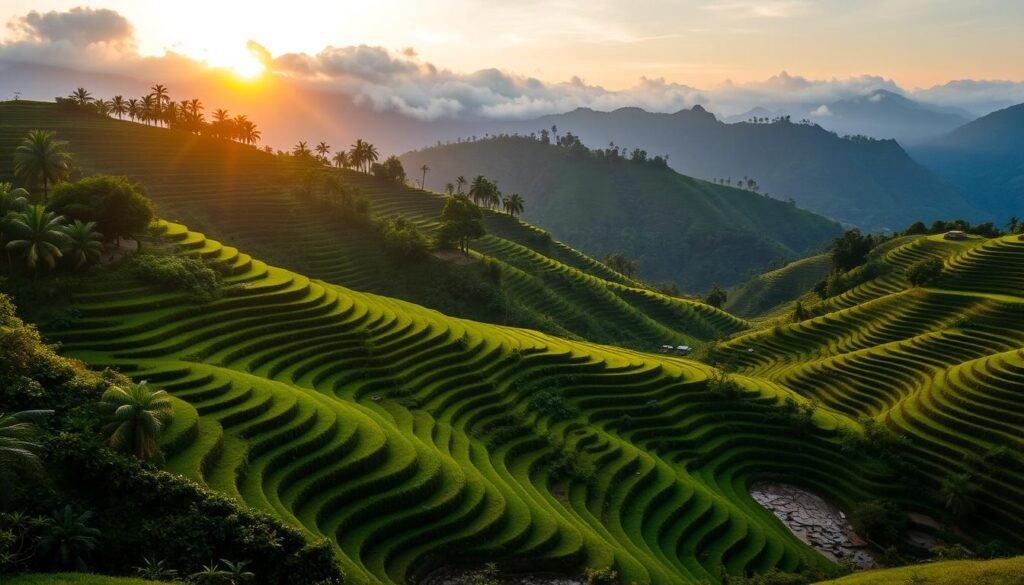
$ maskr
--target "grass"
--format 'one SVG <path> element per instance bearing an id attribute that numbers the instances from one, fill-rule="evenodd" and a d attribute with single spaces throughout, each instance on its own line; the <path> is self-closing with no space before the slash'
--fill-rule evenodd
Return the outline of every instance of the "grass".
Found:
<path id="1" fill-rule="evenodd" d="M 475 264 L 459 267 L 434 259 L 410 266 L 398 264 L 383 253 L 380 235 L 369 226 L 339 226 L 292 192 L 297 180 L 289 162 L 247 146 L 58 108 L 54 103 L 0 102 L 0 180 L 10 180 L 11 153 L 30 128 L 54 129 L 68 144 L 82 173 L 113 173 L 144 183 L 161 217 L 179 220 L 214 237 L 242 247 L 264 261 L 352 289 L 406 299 L 455 316 L 538 329 L 562 336 L 651 350 L 666 344 L 694 345 L 747 328 L 745 321 L 692 300 L 662 295 L 616 273 L 603 264 L 558 241 L 545 232 L 502 213 L 484 211 L 487 236 L 473 243 Z M 402 214 L 432 237 L 447 197 L 349 171 L 328 171 L 337 173 L 345 185 L 361 191 L 370 199 L 373 213 L 383 216 Z M 497 280 L 484 276 L 483 261 L 496 268 Z"/>
<path id="2" fill-rule="evenodd" d="M 1024 447 L 1018 439 L 1024 416 L 1020 391 L 1024 386 L 1024 306 L 1020 283 L 1024 258 L 1024 244 L 1012 236 L 993 239 L 973 238 L 965 242 L 949 242 L 938 236 L 918 236 L 896 239 L 872 255 L 882 268 L 881 275 L 812 308 L 823 314 L 801 322 L 769 327 L 735 337 L 721 346 L 719 356 L 734 363 L 743 374 L 773 381 L 851 420 L 867 416 L 905 437 L 898 451 L 914 467 L 926 500 L 935 501 L 943 479 L 954 473 L 968 473 L 977 492 L 970 500 L 975 510 L 961 523 L 980 538 L 1022 545 L 1020 527 L 1024 522 Z M 945 265 L 940 279 L 926 288 L 911 288 L 904 277 L 907 267 L 926 257 L 940 258 Z M 997 462 L 988 455 L 1001 447 L 1008 451 Z"/>
<path id="3" fill-rule="evenodd" d="M 1024 583 L 1024 557 L 981 561 L 950 561 L 908 566 L 882 570 L 868 571 L 832 581 L 826 581 L 819 585 L 831 584 L 840 585 L 1019 585 Z"/>
<path id="4" fill-rule="evenodd" d="M 782 400 L 798 397 L 780 386 L 747 377 L 745 397 L 725 401 L 706 388 L 711 369 L 696 362 L 548 336 L 542 333 L 455 319 L 407 302 L 351 290 L 267 264 L 176 224 L 162 223 L 163 238 L 182 255 L 202 255 L 229 271 L 223 297 L 198 307 L 183 293 L 168 292 L 118 271 L 85 282 L 73 300 L 77 318 L 67 330 L 43 331 L 67 353 L 95 367 L 113 366 L 168 390 L 175 398 L 176 416 L 165 438 L 169 468 L 334 543 L 347 573 L 358 582 L 404 583 L 436 565 L 498 558 L 511 568 L 576 573 L 586 566 L 616 566 L 627 581 L 675 583 L 717 578 L 721 572 L 824 567 L 827 562 L 791 536 L 771 514 L 751 503 L 742 486 L 756 476 L 798 476 L 838 502 L 854 502 L 864 493 L 898 491 L 893 478 L 841 453 L 835 433 L 837 419 L 822 416 L 819 430 L 796 435 L 776 413 Z M 559 408 L 538 406 L 538 392 L 551 394 Z"/>

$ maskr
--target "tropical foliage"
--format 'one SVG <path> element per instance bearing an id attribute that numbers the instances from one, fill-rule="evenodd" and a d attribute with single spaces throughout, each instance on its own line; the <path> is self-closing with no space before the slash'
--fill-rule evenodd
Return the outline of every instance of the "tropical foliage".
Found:
<path id="1" fill-rule="evenodd" d="M 14 171 L 16 175 L 32 186 L 38 185 L 42 187 L 44 203 L 47 199 L 50 186 L 69 177 L 71 169 L 71 157 L 67 150 L 67 143 L 57 140 L 55 132 L 44 130 L 33 130 L 14 151 Z"/>

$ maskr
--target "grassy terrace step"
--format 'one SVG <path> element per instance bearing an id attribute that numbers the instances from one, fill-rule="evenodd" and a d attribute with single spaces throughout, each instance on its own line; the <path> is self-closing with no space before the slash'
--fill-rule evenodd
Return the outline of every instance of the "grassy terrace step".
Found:
<path id="1" fill-rule="evenodd" d="M 334 543 L 347 573 L 359 582 L 404 582 L 439 564 L 498 559 L 512 567 L 574 572 L 585 566 L 616 565 L 626 582 L 683 583 L 776 566 L 791 569 L 825 563 L 747 496 L 742 486 L 759 475 L 803 477 L 835 500 L 850 503 L 865 493 L 899 491 L 884 474 L 852 465 L 839 450 L 835 432 L 842 419 L 821 413 L 821 431 L 796 436 L 767 412 L 793 394 L 778 385 L 747 377 L 745 399 L 722 400 L 704 387 L 710 370 L 696 362 L 556 338 L 539 333 L 449 318 L 425 308 L 311 279 L 256 261 L 172 223 L 163 226 L 184 254 L 204 253 L 239 267 L 223 297 L 201 306 L 122 278 L 125 296 L 104 282 L 105 295 L 86 287 L 75 301 L 81 316 L 68 330 L 45 332 L 70 354 L 93 364 L 114 365 L 168 389 L 176 397 L 176 416 L 165 438 L 170 468 Z M 631 295 L 664 311 L 691 308 L 625 283 L 607 283 L 608 302 Z M 538 392 L 549 392 L 570 410 L 568 419 L 535 407 Z M 584 282 L 598 277 L 542 257 L 553 269 Z M 575 460 L 576 471 L 564 473 L 563 460 Z M 718 316 L 709 310 L 694 318 Z"/>
<path id="2" fill-rule="evenodd" d="M 30 128 L 56 129 L 61 139 L 68 141 L 76 162 L 85 173 L 100 172 L 122 174 L 145 185 L 163 217 L 183 221 L 243 248 L 261 259 L 312 277 L 363 291 L 395 295 L 416 295 L 415 283 L 400 287 L 405 271 L 382 252 L 380 236 L 369 227 L 338 227 L 317 208 L 291 194 L 295 182 L 292 162 L 248 146 L 58 108 L 55 104 L 22 101 L 0 103 L 0 180 L 9 180 L 9 154 Z M 509 296 L 547 332 L 650 349 L 669 343 L 694 345 L 744 329 L 749 325 L 725 313 L 691 300 L 667 297 L 645 290 L 642 284 L 618 274 L 601 263 L 551 238 L 550 234 L 501 213 L 484 210 L 487 237 L 474 243 L 475 251 L 496 263 Z M 447 197 L 349 171 L 325 171 L 337 173 L 344 184 L 360 189 L 371 201 L 374 214 L 403 214 L 432 237 Z M 205 258 L 221 253 L 239 275 L 251 258 L 234 256 L 238 251 L 218 251 L 198 239 L 180 243 Z"/>
<path id="3" fill-rule="evenodd" d="M 978 507 L 965 525 L 983 538 L 995 538 L 1024 547 L 1021 531 L 1024 516 L 1024 446 L 1019 434 L 1024 425 L 1024 244 L 1014 236 L 987 240 L 976 237 L 961 242 L 944 240 L 941 236 L 898 237 L 874 253 L 882 264 L 882 275 L 822 304 L 829 312 L 814 318 L 738 336 L 721 345 L 719 355 L 749 376 L 770 379 L 849 418 L 870 415 L 906 438 L 900 449 L 919 471 L 924 487 L 935 491 L 950 474 L 967 472 L 978 489 L 971 501 Z M 910 265 L 927 258 L 938 258 L 945 264 L 941 277 L 927 288 L 909 289 L 903 273 Z M 999 449 L 1007 449 L 998 461 L 987 459 Z"/>

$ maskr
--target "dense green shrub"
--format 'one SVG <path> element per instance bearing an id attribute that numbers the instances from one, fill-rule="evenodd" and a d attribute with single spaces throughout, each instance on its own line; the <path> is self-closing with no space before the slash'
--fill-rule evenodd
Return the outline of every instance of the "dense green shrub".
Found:
<path id="1" fill-rule="evenodd" d="M 153 204 L 140 184 L 131 183 L 127 178 L 107 175 L 96 175 L 76 182 L 59 184 L 53 190 L 49 207 L 71 221 L 76 220 L 97 222 L 97 230 L 108 238 L 118 240 L 122 237 L 133 237 L 143 232 L 150 224 L 154 216 Z"/>
<path id="2" fill-rule="evenodd" d="M 400 160 L 395 156 L 390 156 L 382 163 L 373 163 L 371 166 L 371 173 L 376 177 L 382 179 L 401 183 L 406 180 L 406 173 Z"/>
<path id="3" fill-rule="evenodd" d="M 400 216 L 396 216 L 382 220 L 379 224 L 379 228 L 383 241 L 383 246 L 388 255 L 400 262 L 408 262 L 421 259 L 426 256 L 429 248 L 429 243 L 427 239 L 413 223 Z"/>
<path id="4" fill-rule="evenodd" d="M 540 416 L 548 416 L 554 421 L 566 420 L 575 416 L 578 414 L 578 409 L 573 405 L 567 402 L 562 392 L 558 389 L 547 388 L 539 390 L 533 393 L 529 402 L 531 409 L 535 410 Z"/>
<path id="5" fill-rule="evenodd" d="M 941 275 L 943 268 L 943 262 L 937 258 L 926 258 L 911 265 L 907 270 L 907 278 L 911 285 L 916 287 L 925 286 L 934 283 Z"/>
<path id="6" fill-rule="evenodd" d="M 619 582 L 619 576 L 617 571 L 610 567 L 599 568 L 601 569 L 587 568 L 584 574 L 587 585 L 617 585 Z"/>
<path id="7" fill-rule="evenodd" d="M 857 534 L 879 545 L 885 546 L 898 544 L 902 542 L 907 529 L 909 521 L 906 512 L 895 503 L 886 501 L 872 500 L 857 505 L 852 511 L 850 519 L 853 527 Z"/>
<path id="8" fill-rule="evenodd" d="M 220 275 L 203 261 L 195 258 L 174 255 L 152 254 L 139 254 L 131 258 L 127 268 L 137 278 L 172 289 L 189 292 L 196 300 L 209 301 L 219 296 L 222 282 Z"/>

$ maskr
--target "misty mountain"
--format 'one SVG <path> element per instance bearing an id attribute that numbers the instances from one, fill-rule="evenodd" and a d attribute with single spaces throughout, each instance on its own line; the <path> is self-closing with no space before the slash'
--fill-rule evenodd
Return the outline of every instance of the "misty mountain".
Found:
<path id="1" fill-rule="evenodd" d="M 668 154 L 670 166 L 681 173 L 710 180 L 729 179 L 732 184 L 746 177 L 755 179 L 761 190 L 779 199 L 793 198 L 797 205 L 842 222 L 868 229 L 901 229 L 913 221 L 953 217 L 978 218 L 984 214 L 964 200 L 958 191 L 910 158 L 895 140 L 844 139 L 818 126 L 781 121 L 763 124 L 742 123 L 726 124 L 700 106 L 670 114 L 650 113 L 637 108 L 624 108 L 609 113 L 580 108 L 566 114 L 544 117 L 531 122 L 507 125 L 503 129 L 526 133 L 557 127 L 559 133 L 571 132 L 589 146 L 603 147 L 611 142 L 628 149 L 641 148 L 652 154 Z"/>
<path id="2" fill-rule="evenodd" d="M 789 115 L 793 121 L 807 119 L 841 135 L 861 135 L 881 139 L 894 139 L 904 145 L 917 143 L 949 132 L 975 118 L 970 113 L 958 108 L 938 106 L 923 103 L 888 90 L 879 89 L 865 95 L 823 103 L 779 104 L 758 107 L 739 115 L 723 118 L 726 123 L 746 122 L 753 117 L 773 117 Z"/>
<path id="3" fill-rule="evenodd" d="M 945 135 L 914 148 L 912 154 L 926 166 L 956 185 L 975 205 L 989 212 L 990 216 L 1001 223 L 1010 216 L 1024 216 L 1024 103 L 988 114 Z"/>
<path id="4" fill-rule="evenodd" d="M 426 188 L 440 191 L 459 176 L 484 175 L 496 181 L 504 194 L 519 192 L 526 201 L 523 218 L 550 231 L 569 244 L 600 259 L 617 250 L 640 263 L 640 277 L 650 281 L 673 281 L 686 291 L 704 291 L 714 282 L 728 286 L 783 259 L 793 258 L 822 245 L 840 233 L 840 225 L 796 206 L 746 191 L 680 175 L 668 167 L 651 162 L 640 162 L 594 152 L 580 146 L 556 146 L 526 137 L 507 136 L 428 148 L 401 156 L 405 169 L 418 169 L 425 164 L 430 168 L 426 178 Z"/>

